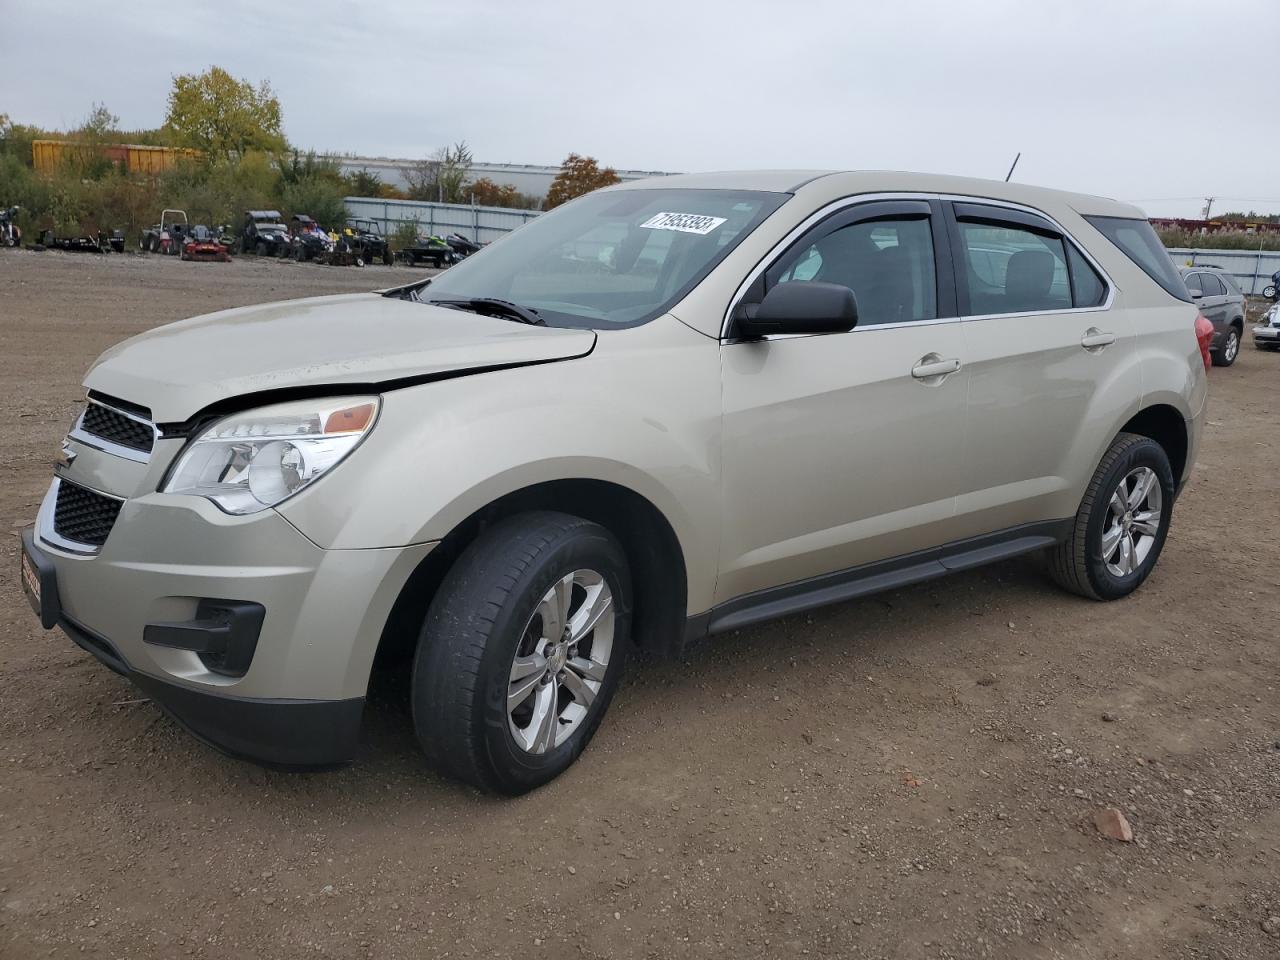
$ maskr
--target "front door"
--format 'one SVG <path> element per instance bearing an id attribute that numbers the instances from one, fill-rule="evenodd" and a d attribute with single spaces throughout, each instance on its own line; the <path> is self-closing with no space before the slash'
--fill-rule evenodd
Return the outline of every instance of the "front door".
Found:
<path id="1" fill-rule="evenodd" d="M 963 451 L 967 370 L 949 270 L 938 270 L 939 253 L 946 250 L 937 201 L 904 200 L 857 203 L 832 215 L 794 243 L 754 281 L 743 301 L 758 302 L 772 285 L 800 280 L 840 283 L 854 290 L 859 312 L 857 327 L 846 333 L 723 343 L 723 538 L 716 602 L 938 545 L 951 539 Z"/>

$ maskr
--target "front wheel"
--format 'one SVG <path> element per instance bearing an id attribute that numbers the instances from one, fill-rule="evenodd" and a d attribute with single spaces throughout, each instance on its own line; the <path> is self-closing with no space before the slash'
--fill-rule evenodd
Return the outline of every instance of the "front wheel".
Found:
<path id="1" fill-rule="evenodd" d="M 1240 344 L 1240 335 L 1235 327 L 1229 327 L 1222 345 L 1212 356 L 1212 362 L 1214 366 L 1225 367 L 1231 366 L 1238 356 Z"/>
<path id="2" fill-rule="evenodd" d="M 1263 297 L 1273 301 L 1277 300 L 1277 286 L 1273 284 L 1265 287 L 1262 293 Z"/>
<path id="3" fill-rule="evenodd" d="M 421 633 L 413 669 L 412 709 L 416 732 L 429 761 L 440 771 L 481 788 L 511 795 L 522 794 L 555 778 L 577 758 L 595 733 L 618 684 L 630 640 L 630 577 L 626 557 L 613 535 L 595 523 L 561 513 L 537 512 L 517 515 L 493 526 L 465 550 L 446 577 L 433 600 Z"/>
<path id="4" fill-rule="evenodd" d="M 1167 454 L 1157 442 L 1140 435 L 1121 433 L 1103 457 L 1087 489 L 1067 540 L 1049 550 L 1049 572 L 1057 584 L 1070 591 L 1095 600 L 1113 600 L 1126 596 L 1143 583 L 1153 569 L 1166 539 L 1174 500 L 1174 481 Z"/>

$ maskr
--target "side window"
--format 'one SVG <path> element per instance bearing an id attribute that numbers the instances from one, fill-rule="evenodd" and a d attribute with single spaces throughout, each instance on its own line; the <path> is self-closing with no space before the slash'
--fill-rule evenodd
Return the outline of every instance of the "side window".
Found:
<path id="1" fill-rule="evenodd" d="M 1073 306 L 1078 307 L 1092 307 L 1101 305 L 1106 297 L 1106 285 L 1097 272 L 1073 244 L 1067 243 L 1068 262 L 1070 269 Z"/>
<path id="2" fill-rule="evenodd" d="M 1216 297 L 1225 295 L 1225 288 L 1217 276 L 1213 274 L 1200 274 L 1202 291 L 1206 297 Z"/>
<path id="3" fill-rule="evenodd" d="M 1203 295 L 1202 280 L 1201 282 L 1202 274 L 1195 273 L 1187 275 L 1184 279 L 1188 292 L 1193 296 L 1199 296 Z"/>
<path id="4" fill-rule="evenodd" d="M 1033 231 L 1010 223 L 998 225 L 962 221 L 958 223 L 962 249 L 962 261 L 966 267 L 971 315 L 982 315 L 1070 309 L 1072 305 L 1072 293 L 1063 238 Z"/>
<path id="5" fill-rule="evenodd" d="M 929 220 L 922 218 L 882 219 L 850 224 L 790 252 L 766 273 L 766 288 L 778 283 L 807 280 L 840 284 L 854 290 L 858 305 L 858 327 L 937 318 L 936 273 L 932 233 Z"/>

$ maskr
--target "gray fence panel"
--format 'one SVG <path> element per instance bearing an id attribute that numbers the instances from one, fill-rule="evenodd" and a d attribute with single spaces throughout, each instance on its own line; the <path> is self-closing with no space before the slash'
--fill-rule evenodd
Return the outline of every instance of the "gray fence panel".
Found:
<path id="1" fill-rule="evenodd" d="M 1272 274 L 1280 270 L 1280 251 L 1253 251 L 1232 249 L 1192 248 L 1170 248 L 1168 252 L 1175 263 L 1180 266 L 1212 265 L 1219 267 L 1233 276 L 1243 292 L 1248 295 L 1261 295 L 1264 288 L 1270 284 Z"/>
<path id="2" fill-rule="evenodd" d="M 376 198 L 346 197 L 345 202 L 348 216 L 376 221 L 387 235 L 394 234 L 404 223 L 416 224 L 421 233 L 440 235 L 457 232 L 480 243 L 492 242 L 539 215 L 539 211 L 406 200 L 387 200 Z"/>

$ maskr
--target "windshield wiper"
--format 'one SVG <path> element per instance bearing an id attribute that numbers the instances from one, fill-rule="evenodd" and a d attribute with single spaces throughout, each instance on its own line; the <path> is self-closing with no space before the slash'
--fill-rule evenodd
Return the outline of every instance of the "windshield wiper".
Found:
<path id="1" fill-rule="evenodd" d="M 497 316 L 517 322 L 533 325 L 546 325 L 546 321 L 540 316 L 537 310 L 504 299 L 483 297 L 460 300 L 446 300 L 434 299 L 423 301 L 432 304 L 457 309 L 467 310 L 485 315 Z"/>

